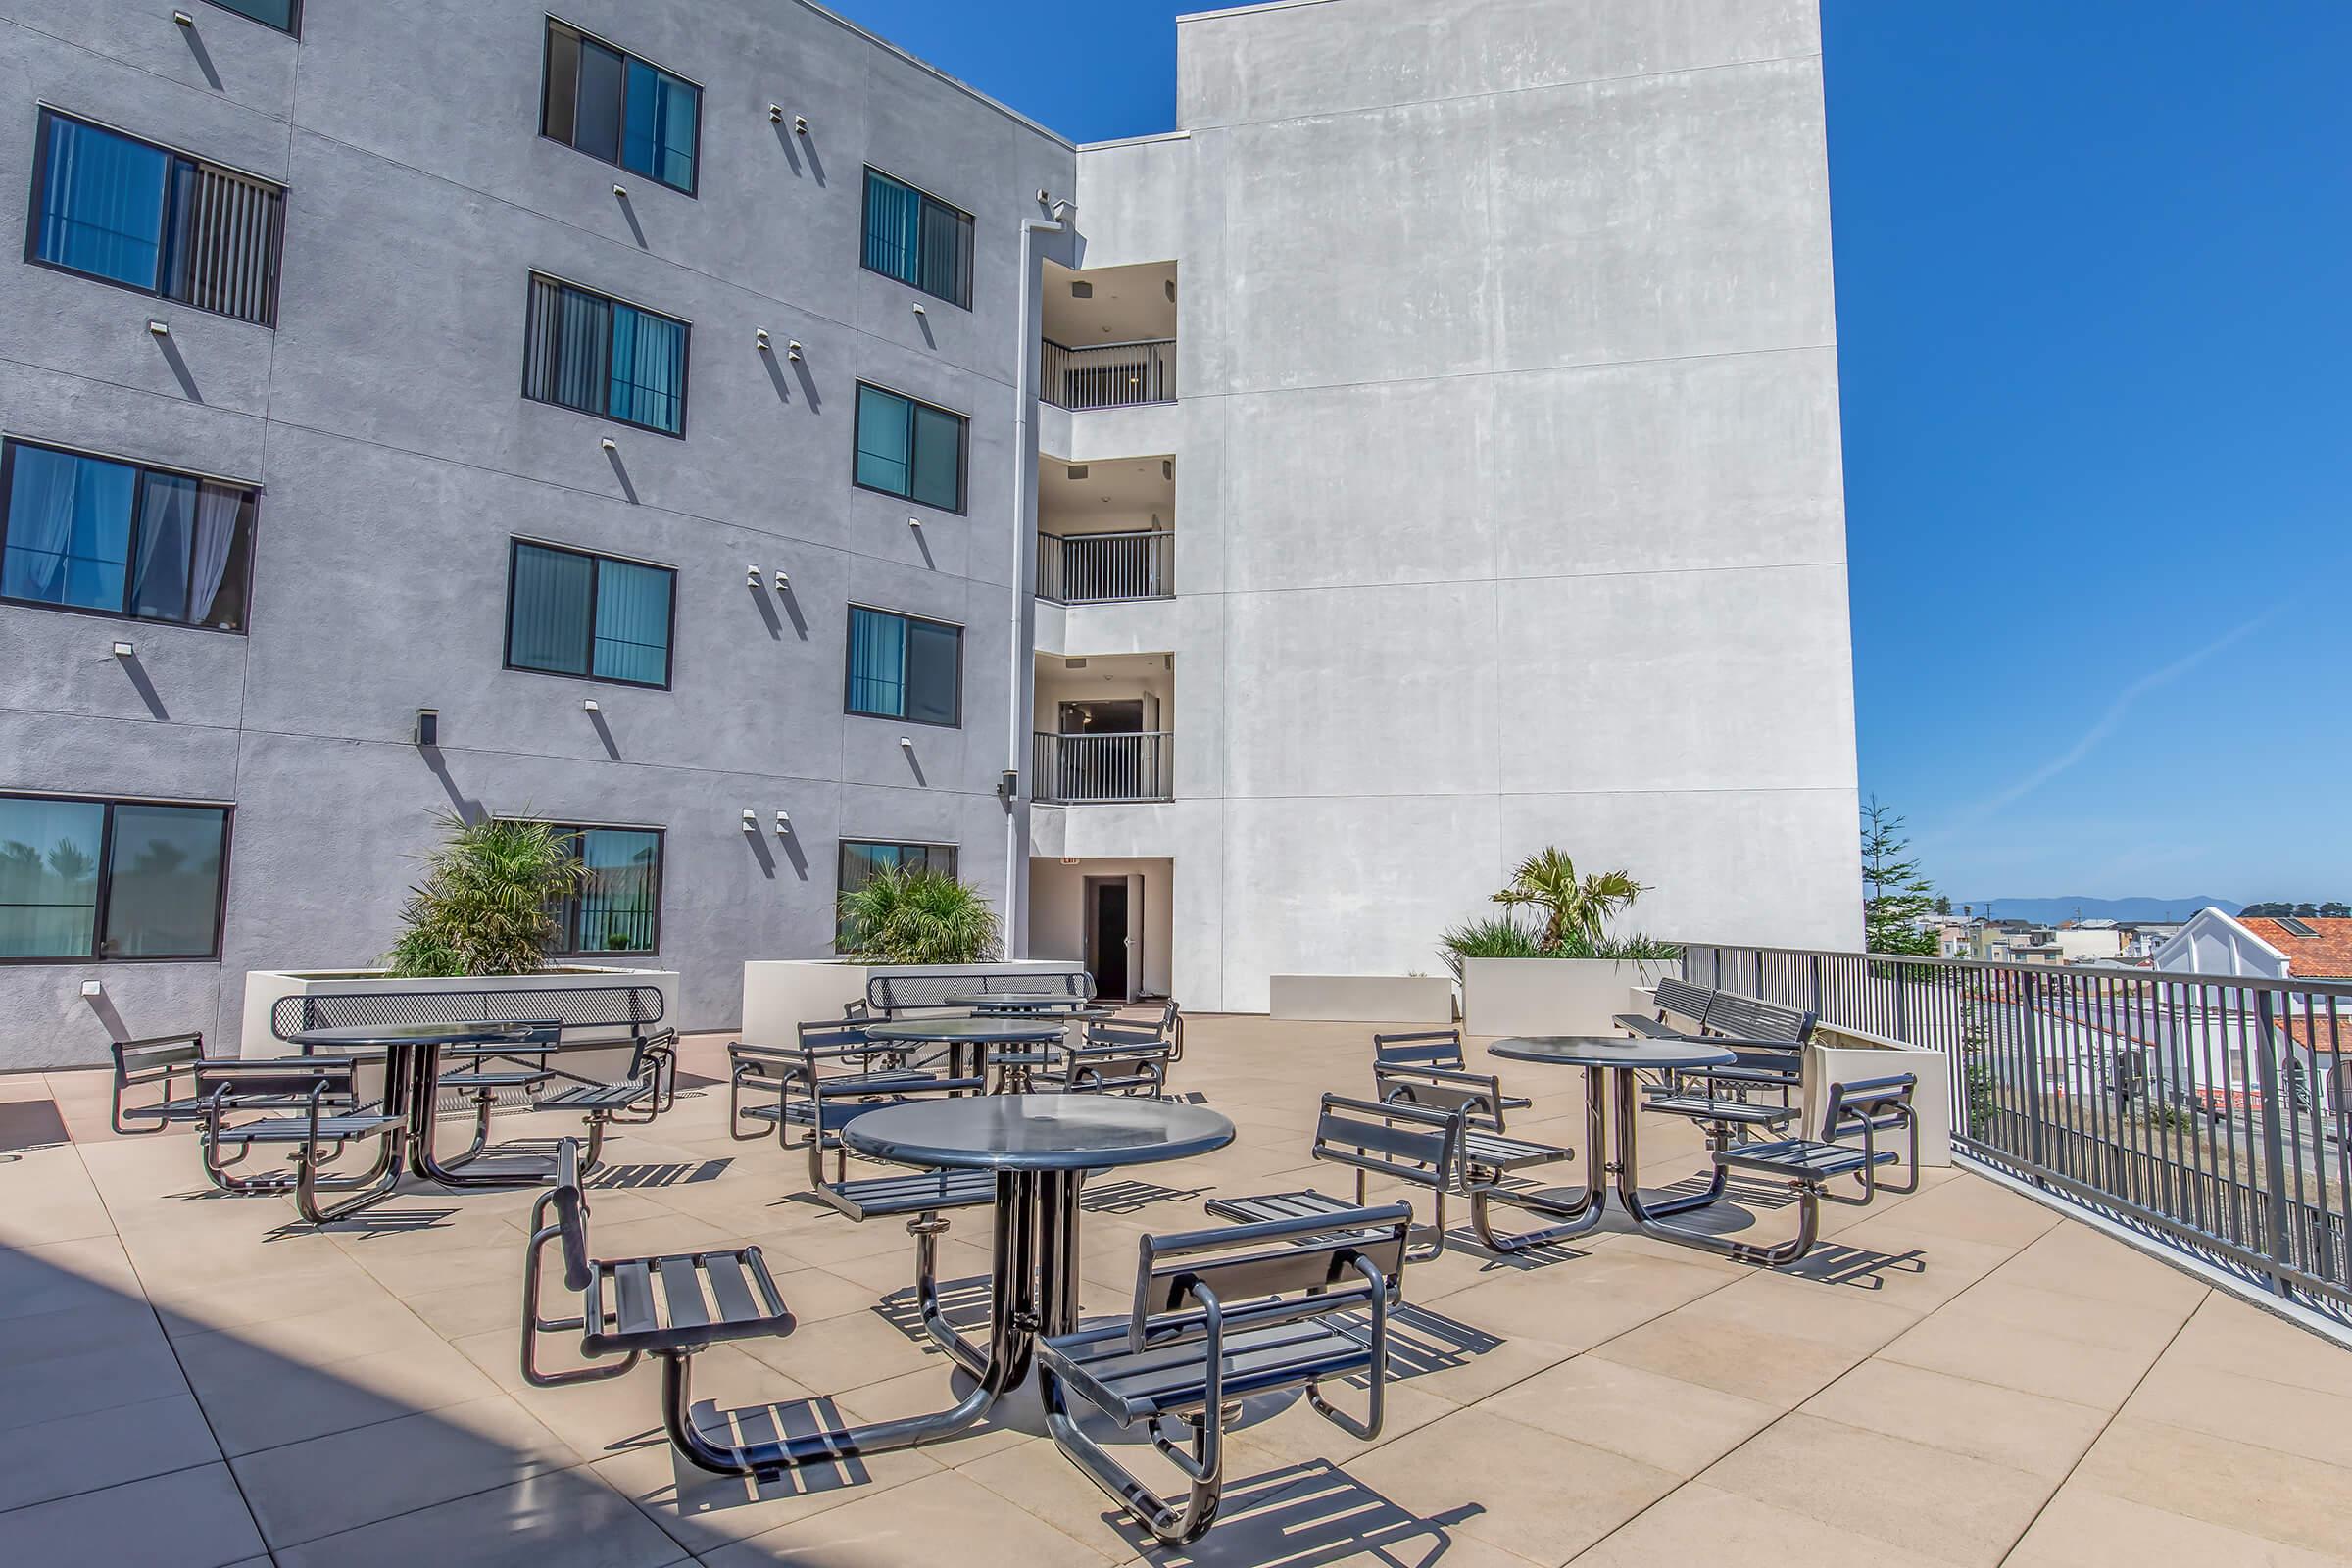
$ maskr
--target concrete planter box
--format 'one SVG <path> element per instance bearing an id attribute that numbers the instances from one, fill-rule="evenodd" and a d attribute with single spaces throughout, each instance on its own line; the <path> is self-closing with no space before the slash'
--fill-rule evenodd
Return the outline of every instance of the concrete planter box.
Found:
<path id="1" fill-rule="evenodd" d="M 381 970 L 364 969 L 296 972 L 255 971 L 247 972 L 239 1049 L 240 1054 L 262 1056 L 279 1053 L 286 1048 L 271 1035 L 270 1009 L 280 998 L 395 991 L 423 993 L 491 991 L 523 993 L 628 986 L 654 986 L 662 994 L 665 1020 L 675 1011 L 679 978 L 675 971 L 581 965 L 561 967 L 522 976 L 396 978 Z M 571 1038 L 580 1044 L 604 1037 L 626 1038 L 630 1031 L 623 1025 L 607 1030 L 574 1031 Z"/>
<path id="2" fill-rule="evenodd" d="M 1635 994 L 1671 969 L 1674 959 L 1633 960 L 1536 958 L 1472 958 L 1462 961 L 1463 1026 L 1470 1035 L 1617 1035 L 1612 1020 L 1616 1014 L 1636 1009 L 1644 999 Z"/>
<path id="3" fill-rule="evenodd" d="M 1082 973 L 1085 965 L 1071 960 L 1022 960 L 965 965 L 868 965 L 838 959 L 760 960 L 745 962 L 741 1037 L 748 1043 L 790 1046 L 801 1023 L 841 1020 L 847 1004 L 865 999 L 867 980 L 874 975 L 926 973 L 943 969 L 972 973 Z"/>
<path id="4" fill-rule="evenodd" d="M 1438 1025 L 1449 1025 L 1454 1019 L 1453 984 L 1448 977 L 1400 976 L 1279 975 L 1270 976 L 1269 1016 L 1276 1019 Z"/>
<path id="5" fill-rule="evenodd" d="M 1885 1077 L 1909 1071 L 1918 1078 L 1912 1102 L 1919 1122 L 1922 1166 L 1941 1167 L 1950 1165 L 1951 1106 L 1949 1069 L 1943 1054 L 1856 1032 L 1819 1026 L 1804 1052 L 1804 1130 L 1810 1135 L 1819 1133 L 1831 1084 Z M 1905 1179 L 1899 1167 L 1891 1175 L 1898 1184 Z"/>

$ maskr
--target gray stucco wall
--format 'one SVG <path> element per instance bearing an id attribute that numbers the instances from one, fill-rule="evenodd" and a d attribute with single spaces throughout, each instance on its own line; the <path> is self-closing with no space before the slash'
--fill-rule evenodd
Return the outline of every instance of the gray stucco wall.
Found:
<path id="1" fill-rule="evenodd" d="M 1011 445 L 1018 223 L 1075 183 L 1069 146 L 811 7 L 757 0 L 666 7 L 567 0 L 558 14 L 702 84 L 701 190 L 691 199 L 537 135 L 545 7 L 527 0 L 423 0 L 395 8 L 315 5 L 300 42 L 204 4 L 184 30 L 158 0 L 5 0 L 0 5 L 0 235 L 24 235 L 39 103 L 285 182 L 289 192 L 278 327 L 275 332 L 13 261 L 0 301 L 0 426 L 8 433 L 262 482 L 248 637 L 0 605 L 0 789 L 229 801 L 238 808 L 221 962 L 0 965 L 0 1069 L 101 1059 L 110 1028 L 142 1035 L 201 1027 L 233 1039 L 248 968 L 357 966 L 383 952 L 437 807 L 667 829 L 661 955 L 649 962 L 682 971 L 681 1025 L 731 1026 L 743 960 L 826 953 L 839 836 L 960 842 L 966 878 L 999 892 L 1006 824 L 993 791 L 1005 755 L 1013 564 Z M 650 560 L 678 569 L 673 690 L 654 691 L 502 670 L 508 542 L 516 535 Z M 540 269 L 693 323 L 686 438 L 645 433 L 519 397 L 526 270 Z M 842 715 L 846 606 L 855 600 L 966 626 L 960 731 Z M 852 420 L 857 380 L 884 383 L 970 414 L 969 514 L 958 516 L 852 488 Z M 975 304 L 968 314 L 858 268 L 862 167 L 870 162 L 975 214 Z M 407 743 L 416 708 L 442 711 L 438 760 Z M 791 573 L 790 594 L 745 587 L 746 566 Z M 811 122 L 807 139 L 768 122 L 769 102 Z M 119 636 L 136 644 L 135 672 L 109 652 Z M 170 321 L 170 357 L 144 327 Z"/>
<path id="2" fill-rule="evenodd" d="M 1042 855 L 1174 855 L 1177 995 L 1193 1005 L 1262 1008 L 1269 973 L 1438 972 L 1437 934 L 1479 912 L 1520 856 L 1558 843 L 1589 868 L 1625 866 L 1651 887 L 1632 924 L 1664 935 L 1844 947 L 1859 939 L 1855 762 L 1821 59 L 1813 0 L 1313 0 L 1191 18 L 1180 25 L 1180 137 L 1080 152 L 1081 220 L 1089 266 L 1142 261 L 1172 232 L 1180 245 L 1176 653 L 1177 803 L 1064 809 L 1040 834 Z M 1066 622 L 1062 652 L 1114 652 L 1119 612 Z M 1071 447 L 1108 457 L 1093 414 L 1071 416 Z"/>

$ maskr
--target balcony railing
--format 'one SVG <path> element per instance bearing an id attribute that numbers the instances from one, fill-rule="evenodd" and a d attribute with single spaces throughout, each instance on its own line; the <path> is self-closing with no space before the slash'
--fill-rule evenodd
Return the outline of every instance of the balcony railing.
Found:
<path id="1" fill-rule="evenodd" d="M 1768 949 L 1691 946 L 1682 960 L 1687 979 L 1816 1012 L 1825 1027 L 1857 1031 L 1934 1051 L 1945 1059 L 1955 1148 L 1978 1160 L 2312 1307 L 2352 1320 L 2352 1245 L 2346 1228 L 2352 1167 L 2352 983 L 2197 976 L 2121 967 L 2049 965 Z"/>
<path id="2" fill-rule="evenodd" d="M 1155 732 L 1068 735 L 1035 733 L 1033 799 L 1054 804 L 1153 802 L 1172 798 L 1172 732 Z"/>
<path id="3" fill-rule="evenodd" d="M 1071 348 L 1047 340 L 1043 344 L 1041 395 L 1049 402 L 1067 410 L 1090 410 L 1170 402 L 1176 399 L 1174 339 L 1163 339 Z"/>
<path id="4" fill-rule="evenodd" d="M 1173 532 L 1162 530 L 1126 531 L 1064 536 L 1041 530 L 1038 535 L 1037 595 L 1065 605 L 1170 597 Z"/>

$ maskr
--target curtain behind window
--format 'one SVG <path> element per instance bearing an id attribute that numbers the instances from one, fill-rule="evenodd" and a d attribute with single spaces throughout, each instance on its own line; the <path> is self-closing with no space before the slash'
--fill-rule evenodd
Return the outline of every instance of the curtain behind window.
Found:
<path id="1" fill-rule="evenodd" d="M 970 220 L 963 215 L 939 203 L 925 202 L 920 218 L 920 287 L 960 306 L 968 307 L 968 239 Z"/>
<path id="2" fill-rule="evenodd" d="M 626 67 L 626 98 L 621 165 L 680 189 L 692 190 L 694 181 L 697 89 L 642 61 L 629 60 Z"/>
<path id="3" fill-rule="evenodd" d="M 577 675 L 590 674 L 589 612 L 596 564 L 592 558 L 521 544 L 514 549 L 508 662 L 522 667 Z"/>
<path id="4" fill-rule="evenodd" d="M 857 424 L 857 482 L 897 495 L 909 495 L 912 485 L 912 466 L 910 402 L 896 395 L 863 385 L 859 386 Z"/>
<path id="5" fill-rule="evenodd" d="M 615 303 L 612 308 L 612 336 L 610 411 L 613 416 L 676 434 L 682 430 L 683 380 L 686 333 L 683 324 Z"/>
<path id="6" fill-rule="evenodd" d="M 137 471 L 130 466 L 31 447 L 15 447 L 4 554 L 0 552 L 0 594 L 56 605 L 119 612 L 123 609 Z"/>
<path id="7" fill-rule="evenodd" d="M 865 200 L 864 267 L 905 282 L 919 283 L 921 276 L 921 235 L 923 200 L 918 192 L 869 169 L 866 173 Z"/>
<path id="8" fill-rule="evenodd" d="M 36 249 L 38 259 L 149 290 L 159 287 L 166 186 L 172 159 L 163 151 L 104 130 L 52 116 L 49 122 Z"/>
<path id="9" fill-rule="evenodd" d="M 878 716 L 903 717 L 906 712 L 906 621 L 901 617 L 858 607 L 851 608 L 849 680 L 849 707 L 855 711 Z"/>
<path id="10" fill-rule="evenodd" d="M 670 629 L 671 572 L 662 569 L 609 560 L 598 563 L 594 658 L 594 673 L 600 677 L 660 685 L 666 682 Z"/>
<path id="11" fill-rule="evenodd" d="M 541 277 L 532 279 L 525 389 L 527 397 L 592 414 L 607 414 L 610 395 L 608 380 L 611 350 L 611 309 L 606 301 Z"/>

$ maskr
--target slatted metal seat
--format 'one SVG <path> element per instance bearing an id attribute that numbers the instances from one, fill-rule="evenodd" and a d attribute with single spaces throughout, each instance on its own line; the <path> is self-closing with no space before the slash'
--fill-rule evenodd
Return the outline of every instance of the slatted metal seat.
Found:
<path id="1" fill-rule="evenodd" d="M 1758 1103 L 1673 1091 L 1647 1094 L 1641 1107 L 1644 1112 L 1673 1115 L 1698 1122 L 1733 1126 L 1778 1128 L 1786 1125 L 1799 1114 L 1796 1107 L 1781 1104 Z"/>
<path id="2" fill-rule="evenodd" d="M 1426 1190 L 1433 1195 L 1433 1222 L 1414 1229 L 1416 1262 L 1441 1256 L 1446 1243 L 1446 1200 L 1456 1180 L 1466 1120 L 1464 1111 L 1376 1102 L 1326 1093 L 1321 1099 L 1310 1158 L 1348 1167 L 1355 1172 L 1355 1198 L 1352 1202 L 1312 1190 L 1212 1199 L 1203 1203 L 1207 1214 L 1244 1224 L 1270 1223 L 1306 1215 L 1351 1212 L 1367 1204 L 1369 1180 L 1376 1176 Z"/>
<path id="3" fill-rule="evenodd" d="M 775 1126 L 779 1144 L 789 1147 L 791 1130 L 812 1128 L 819 1097 L 856 1098 L 886 1089 L 937 1083 L 942 1075 L 929 1059 L 936 1052 L 914 1058 L 906 1051 L 870 1042 L 861 1023 L 800 1023 L 796 1047 L 775 1047 L 740 1042 L 730 1042 L 730 1136 L 740 1141 L 765 1136 L 759 1128 L 745 1132 L 747 1121 Z"/>
<path id="4" fill-rule="evenodd" d="M 1174 1034 L 1179 1024 L 1176 1004 L 1168 1003 L 1155 1022 L 1089 1022 L 1080 1041 L 1064 1044 L 1057 1066 L 1035 1075 L 1036 1083 L 1067 1092 L 1132 1095 L 1155 1097 L 1165 1095 L 1167 1069 L 1175 1058 Z"/>
<path id="5" fill-rule="evenodd" d="M 205 1117 L 205 1100 L 194 1091 L 194 1076 L 199 1063 L 209 1060 L 202 1032 L 110 1042 L 113 1064 L 110 1124 L 117 1135 L 131 1136 L 163 1132 L 172 1125 L 197 1122 Z M 154 1089 L 154 1099 L 135 1098 L 133 1094 Z M 280 1103 L 301 1104 L 299 1099 Z"/>
<path id="6" fill-rule="evenodd" d="M 696 1464 L 716 1469 L 710 1456 L 731 1451 L 715 1448 L 693 1428 L 689 1363 L 694 1353 L 716 1344 L 791 1333 L 796 1322 L 757 1245 L 734 1250 L 599 1261 L 589 1250 L 589 1203 L 581 1187 L 578 1141 L 564 1138 L 557 1147 L 557 1184 L 537 1199 L 525 1251 L 520 1359 L 522 1375 L 534 1387 L 559 1387 L 625 1375 L 646 1353 L 663 1361 L 664 1427 L 677 1449 Z M 562 1248 L 564 1287 L 580 1295 L 580 1315 L 554 1320 L 541 1317 L 542 1254 L 551 1243 Z M 591 1365 L 554 1372 L 541 1366 L 537 1350 L 542 1335 L 578 1332 L 580 1354 Z"/>
<path id="7" fill-rule="evenodd" d="M 926 1170 L 826 1183 L 816 1190 L 828 1204 L 854 1220 L 906 1215 L 930 1215 L 949 1209 L 989 1205 L 995 1198 L 994 1174 L 981 1170 L 932 1171 Z"/>
<path id="8" fill-rule="evenodd" d="M 1057 1445 L 1117 1503 L 1163 1543 L 1175 1546 L 1197 1539 L 1214 1520 L 1223 1490 L 1222 1427 L 1228 1407 L 1246 1396 L 1299 1387 L 1316 1412 L 1361 1441 L 1376 1438 L 1384 1425 L 1390 1305 L 1400 1298 L 1411 1221 L 1410 1206 L 1399 1203 L 1312 1216 L 1140 1240 L 1136 1290 L 1128 1319 L 1040 1340 L 1035 1351 L 1049 1424 Z M 1068 1408 L 1072 1397 L 1125 1428 L 1144 1424 L 1154 1448 L 1178 1468 L 1188 1490 L 1181 1505 L 1163 1500 L 1079 1424 Z M 1368 1409 L 1361 1420 L 1337 1409 L 1322 1396 L 1326 1383 L 1359 1376 L 1367 1380 Z M 1181 1445 L 1161 1430 L 1171 1422 L 1189 1427 L 1190 1441 Z"/>
<path id="9" fill-rule="evenodd" d="M 1485 1131 L 1473 1126 L 1465 1130 L 1461 1145 L 1461 1158 L 1464 1164 L 1497 1172 L 1526 1169 L 1560 1162 L 1574 1157 L 1574 1150 Z"/>
<path id="10" fill-rule="evenodd" d="M 1713 989 L 1699 987 L 1678 977 L 1662 977 L 1653 989 L 1653 1003 L 1657 1009 L 1657 1016 L 1642 1013 L 1622 1013 L 1615 1016 L 1612 1023 L 1637 1036 L 1651 1039 L 1679 1039 L 1694 1037 L 1705 1033 L 1707 1015 L 1717 994 Z"/>
<path id="11" fill-rule="evenodd" d="M 1718 1187 L 1730 1170 L 1788 1181 L 1797 1194 L 1798 1225 L 1794 1238 L 1781 1245 L 1761 1245 L 1653 1222 L 1652 1228 L 1740 1260 L 1775 1267 L 1801 1259 L 1815 1243 L 1820 1202 L 1825 1200 L 1857 1205 L 1870 1203 L 1881 1187 L 1878 1168 L 1902 1162 L 1894 1151 L 1878 1148 L 1877 1135 L 1884 1131 L 1908 1131 L 1910 1181 L 1899 1192 L 1917 1191 L 1920 1142 L 1917 1119 L 1912 1106 L 1916 1075 L 1902 1074 L 1831 1086 L 1825 1105 L 1821 1138 L 1795 1137 L 1718 1149 L 1712 1155 Z M 1856 1197 L 1830 1193 L 1829 1182 L 1858 1175 L 1863 1185 Z M 1841 1140 L 1859 1136 L 1860 1147 Z"/>
<path id="12" fill-rule="evenodd" d="M 381 1067 L 380 1057 L 241 1058 L 200 1059 L 193 1068 L 193 1090 L 203 1107 L 199 1130 L 206 1177 L 220 1190 L 238 1196 L 291 1195 L 304 1218 L 318 1225 L 341 1218 L 388 1196 L 397 1183 L 407 1122 L 362 1095 L 361 1069 Z M 246 1174 L 234 1171 L 259 1147 L 290 1148 L 294 1171 Z M 354 1144 L 375 1141 L 378 1154 L 369 1170 L 355 1176 L 322 1176 Z M 331 1206 L 320 1201 L 321 1193 L 348 1195 Z"/>
<path id="13" fill-rule="evenodd" d="M 1412 1069 L 1460 1074 L 1468 1070 L 1459 1029 L 1399 1032 L 1374 1035 L 1376 1080 L 1387 1069 Z M 1497 1094 L 1492 1109 L 1494 1114 L 1526 1108 L 1533 1102 L 1524 1097 L 1505 1097 Z M 1390 1098 L 1384 1090 L 1380 1098 Z"/>

